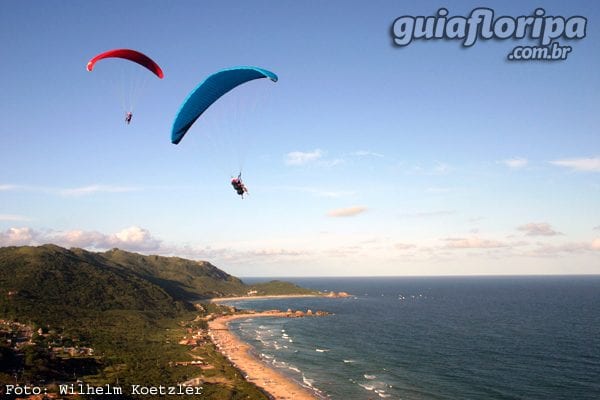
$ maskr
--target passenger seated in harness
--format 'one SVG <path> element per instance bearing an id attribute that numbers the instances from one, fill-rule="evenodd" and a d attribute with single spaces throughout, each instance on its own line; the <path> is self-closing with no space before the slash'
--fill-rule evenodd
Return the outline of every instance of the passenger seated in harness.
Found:
<path id="1" fill-rule="evenodd" d="M 241 177 L 241 173 L 240 173 L 237 178 L 232 178 L 231 183 L 234 189 L 236 190 L 237 194 L 244 198 L 244 194 L 248 192 L 247 188 L 242 181 Z"/>

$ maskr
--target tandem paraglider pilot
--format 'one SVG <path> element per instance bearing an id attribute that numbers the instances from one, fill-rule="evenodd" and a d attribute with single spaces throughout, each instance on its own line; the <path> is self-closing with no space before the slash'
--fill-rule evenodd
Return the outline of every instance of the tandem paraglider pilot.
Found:
<path id="1" fill-rule="evenodd" d="M 244 194 L 248 192 L 247 188 L 244 184 L 241 179 L 241 173 L 240 173 L 237 178 L 232 178 L 231 183 L 234 189 L 236 190 L 237 194 L 244 198 Z"/>
<path id="2" fill-rule="evenodd" d="M 256 67 L 246 67 L 229 68 L 219 71 L 209 76 L 192 91 L 184 101 L 175 117 L 171 132 L 171 142 L 176 145 L 180 142 L 194 123 L 214 102 L 227 93 L 238 86 L 247 82 L 257 79 L 268 78 L 275 83 L 278 79 L 277 75 L 272 72 Z M 247 188 L 242 181 L 240 172 L 238 176 L 231 179 L 231 184 L 238 195 L 244 198 L 244 194 L 248 194 Z"/>

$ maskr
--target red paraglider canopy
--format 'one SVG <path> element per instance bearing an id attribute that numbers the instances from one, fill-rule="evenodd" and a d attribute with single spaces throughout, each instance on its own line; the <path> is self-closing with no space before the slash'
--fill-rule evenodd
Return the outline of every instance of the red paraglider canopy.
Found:
<path id="1" fill-rule="evenodd" d="M 156 62 L 155 62 L 147 56 L 137 51 L 128 49 L 113 49 L 100 54 L 91 59 L 87 64 L 87 70 L 92 71 L 96 62 L 102 59 L 109 58 L 120 58 L 132 61 L 146 68 L 156 75 L 161 80 L 164 76 L 163 72 Z"/>

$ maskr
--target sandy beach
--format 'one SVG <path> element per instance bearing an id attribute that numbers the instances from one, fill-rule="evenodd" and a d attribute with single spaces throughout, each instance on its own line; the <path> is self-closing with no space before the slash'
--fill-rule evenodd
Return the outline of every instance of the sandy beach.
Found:
<path id="1" fill-rule="evenodd" d="M 295 399 L 293 400 L 317 399 L 317 397 L 299 384 L 290 379 L 279 372 L 269 367 L 249 353 L 251 347 L 237 338 L 228 328 L 228 324 L 231 320 L 262 317 L 286 317 L 288 314 L 284 312 L 271 312 L 273 311 L 248 314 L 242 314 L 226 316 L 217 318 L 209 322 L 209 334 L 212 340 L 223 355 L 224 355 L 245 375 L 247 380 L 255 384 L 269 394 L 274 399 Z"/>

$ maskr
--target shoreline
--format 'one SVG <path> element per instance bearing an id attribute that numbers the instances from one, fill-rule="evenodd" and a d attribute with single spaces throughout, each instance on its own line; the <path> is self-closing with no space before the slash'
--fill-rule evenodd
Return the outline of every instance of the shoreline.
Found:
<path id="1" fill-rule="evenodd" d="M 326 295 L 318 294 L 299 294 L 295 295 L 270 295 L 248 296 L 226 297 L 222 297 L 212 298 L 208 299 L 210 303 L 218 303 L 224 301 L 254 300 L 271 299 L 282 298 L 282 299 L 286 298 L 323 297 L 327 297 Z"/>
<path id="2" fill-rule="evenodd" d="M 211 303 L 218 303 L 224 301 L 239 301 L 252 300 L 271 299 L 275 299 L 279 298 L 283 299 L 288 298 L 313 298 L 317 297 L 324 298 L 342 298 L 353 297 L 346 292 L 324 292 L 326 293 L 308 294 L 297 294 L 275 295 L 242 296 L 228 297 L 218 297 L 206 299 Z"/>
<path id="3" fill-rule="evenodd" d="M 250 353 L 252 346 L 238 338 L 229 328 L 228 323 L 234 320 L 267 317 L 289 317 L 289 313 L 278 311 L 269 311 L 244 314 L 229 315 L 216 318 L 208 322 L 208 334 L 220 353 L 228 359 L 236 368 L 240 370 L 247 381 L 253 383 L 275 400 L 281 399 L 310 400 L 319 399 L 316 395 L 292 379 L 266 364 Z"/>

